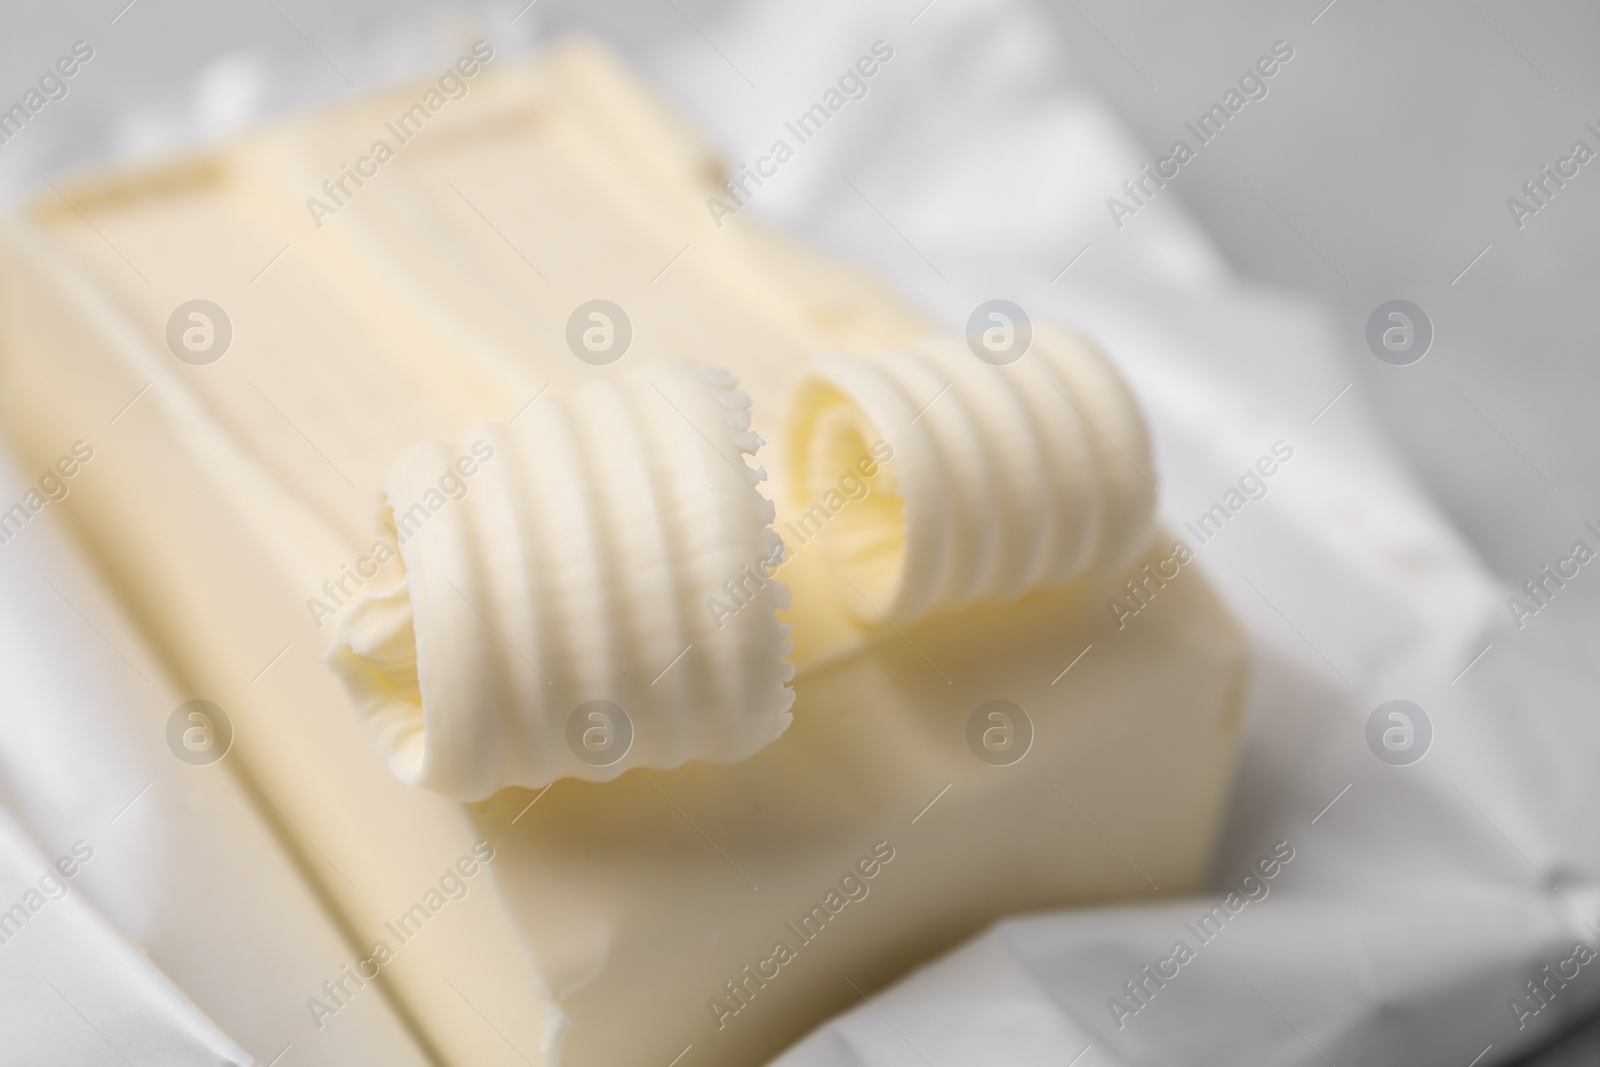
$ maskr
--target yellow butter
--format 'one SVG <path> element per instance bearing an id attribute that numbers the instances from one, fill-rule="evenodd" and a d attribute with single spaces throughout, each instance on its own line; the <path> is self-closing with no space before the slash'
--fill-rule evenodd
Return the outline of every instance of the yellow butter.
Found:
<path id="1" fill-rule="evenodd" d="M 443 1062 L 461 1065 L 667 1063 L 692 1044 L 696 1064 L 756 1063 L 873 988 L 1008 911 L 1183 890 L 1202 879 L 1231 774 L 1243 674 L 1243 641 L 1200 575 L 1187 568 L 1150 611 L 1120 631 L 1103 603 L 1122 575 L 1059 563 L 1063 584 L 1023 580 L 1049 553 L 1039 540 L 1012 571 L 998 565 L 898 616 L 864 609 L 838 579 L 875 552 L 895 584 L 906 557 L 892 532 L 908 501 L 890 461 L 783 565 L 797 668 L 791 726 L 745 760 L 630 771 L 608 782 L 560 778 L 544 793 L 512 788 L 465 807 L 397 780 L 319 660 L 358 599 L 395 588 L 405 570 L 382 556 L 385 476 L 416 441 L 461 442 L 474 425 L 526 419 L 525 408 L 666 360 L 727 368 L 751 396 L 754 431 L 766 438 L 779 534 L 883 436 L 899 434 L 830 399 L 810 462 L 795 464 L 786 412 L 811 360 L 839 355 L 868 361 L 937 344 L 930 323 L 870 277 L 821 259 L 738 218 L 717 226 L 704 206 L 720 180 L 713 155 L 602 52 L 574 42 L 527 66 L 496 59 L 330 217 L 307 209 L 327 175 L 358 156 L 417 95 L 405 89 L 285 123 L 182 165 L 62 186 L 0 231 L 0 402 L 11 443 L 29 463 L 85 437 L 97 460 L 61 506 L 188 689 L 225 707 L 237 726 L 230 766 L 254 786 L 351 938 L 353 960 L 382 940 L 395 952 L 377 980 Z M 496 895 L 476 892 L 441 909 L 400 944 L 392 926 L 481 835 L 492 843 Z M 567 345 L 573 312 L 600 298 L 626 310 L 632 346 L 616 364 L 596 367 Z M 233 339 L 215 363 L 185 361 L 166 342 L 173 310 L 199 297 L 225 310 Z M 404 622 L 379 612 L 371 634 L 398 685 L 405 673 Z M 1124 557 L 1167 547 L 1143 543 L 1149 516 L 1124 509 L 1129 533 L 1110 537 Z"/>

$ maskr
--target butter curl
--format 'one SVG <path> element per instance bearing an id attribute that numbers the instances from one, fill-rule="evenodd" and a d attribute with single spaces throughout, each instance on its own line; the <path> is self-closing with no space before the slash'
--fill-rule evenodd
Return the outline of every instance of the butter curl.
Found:
<path id="1" fill-rule="evenodd" d="M 766 472 L 745 462 L 763 443 L 749 428 L 749 401 L 726 373 L 676 364 L 653 364 L 627 377 L 593 382 L 566 399 L 545 397 L 510 423 L 477 426 L 455 443 L 422 442 L 401 455 L 383 484 L 405 571 L 403 584 L 369 593 L 351 607 L 328 655 L 373 740 L 398 778 L 460 800 L 480 800 L 507 786 L 540 787 L 562 777 L 607 781 L 632 767 L 672 768 L 694 758 L 729 763 L 748 757 L 780 735 L 792 719 L 788 628 L 774 613 L 787 605 L 787 589 L 768 576 L 782 549 L 770 527 L 774 507 L 755 488 Z"/>

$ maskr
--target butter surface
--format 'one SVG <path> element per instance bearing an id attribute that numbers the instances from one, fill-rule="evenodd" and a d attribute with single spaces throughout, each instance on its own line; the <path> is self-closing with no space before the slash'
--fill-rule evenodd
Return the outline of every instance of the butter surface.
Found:
<path id="1" fill-rule="evenodd" d="M 797 373 L 814 357 L 916 350 L 933 328 L 870 278 L 821 260 L 738 219 L 715 229 L 703 206 L 717 179 L 714 158 L 601 54 L 578 43 L 534 65 L 489 69 L 319 229 L 303 202 L 416 94 L 402 90 L 272 129 L 188 165 L 72 186 L 6 226 L 0 258 L 0 396 L 8 432 L 23 456 L 54 456 L 60 441 L 103 426 L 95 469 L 63 506 L 183 679 L 236 716 L 237 770 L 260 790 L 358 946 L 370 945 L 479 834 L 494 843 L 498 902 L 481 893 L 442 911 L 383 968 L 382 980 L 444 1063 L 590 1065 L 671 1060 L 691 1043 L 698 1063 L 755 1063 L 872 987 L 1008 910 L 1182 889 L 1201 879 L 1231 768 L 1242 663 L 1240 639 L 1198 574 L 1185 574 L 1136 627 L 1113 629 L 1094 573 L 1006 604 L 942 592 L 892 625 L 850 599 L 836 568 L 869 510 L 903 507 L 894 465 L 784 564 L 797 666 L 792 726 L 743 762 L 635 770 L 606 783 L 560 779 L 544 793 L 510 788 L 465 809 L 394 779 L 318 659 L 356 600 L 370 594 L 365 641 L 396 690 L 410 684 L 398 563 L 370 576 L 386 505 L 374 488 L 417 440 L 459 442 L 476 423 L 509 423 L 526 407 L 664 360 L 727 366 L 752 397 L 753 430 L 771 442 L 776 530 L 808 511 L 820 482 L 793 479 L 783 414 Z M 179 362 L 164 345 L 167 316 L 198 295 L 227 309 L 235 338 L 225 357 L 205 367 Z M 633 324 L 633 348 L 610 368 L 582 362 L 565 344 L 572 310 L 599 297 L 624 307 Z M 973 714 L 998 698 L 1025 710 L 1030 742 L 1020 761 L 998 766 L 967 743 Z M 869 895 L 833 913 L 826 895 L 882 845 Z M 856 463 L 854 438 L 829 434 L 812 472 Z M 783 940 L 794 954 L 764 986 L 743 978 Z M 395 715 L 367 719 L 403 753 L 416 721 Z M 829 919 L 810 941 L 784 931 L 820 901 Z M 1136 555 L 1149 512 L 1111 542 Z M 867 549 L 896 559 L 894 537 L 869 536 Z M 855 435 L 868 452 L 882 428 L 866 421 Z M 1021 592 L 1020 569 L 992 588 Z M 252 682 L 287 641 L 292 654 Z"/>

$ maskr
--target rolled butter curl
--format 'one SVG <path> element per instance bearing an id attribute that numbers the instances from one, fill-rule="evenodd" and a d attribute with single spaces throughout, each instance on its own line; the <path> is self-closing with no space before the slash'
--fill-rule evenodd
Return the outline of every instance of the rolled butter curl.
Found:
<path id="1" fill-rule="evenodd" d="M 403 584 L 366 595 L 350 608 L 326 660 L 342 680 L 373 742 L 400 779 L 463 801 L 481 799 L 506 786 L 540 787 L 565 776 L 604 782 L 632 767 L 673 768 L 693 759 L 734 763 L 773 741 L 790 723 L 788 628 L 774 613 L 788 603 L 787 588 L 769 578 L 782 547 L 770 528 L 774 506 L 755 489 L 766 473 L 744 461 L 763 444 L 749 428 L 749 400 L 726 373 L 674 364 L 653 364 L 627 377 L 592 382 L 567 399 L 543 398 L 509 423 L 477 426 L 456 443 L 421 442 L 400 457 L 383 484 L 406 573 Z"/>
<path id="2" fill-rule="evenodd" d="M 819 358 L 807 366 L 792 394 L 786 429 L 787 480 L 799 520 L 876 441 L 887 442 L 894 458 L 883 465 L 875 503 L 840 510 L 819 543 L 842 584 L 841 603 L 866 621 L 913 622 L 935 611 L 953 611 L 978 601 L 1010 601 L 1033 589 L 1063 586 L 1091 572 L 1112 572 L 1139 556 L 1153 535 L 1156 489 L 1148 430 L 1133 395 L 1110 362 L 1086 340 L 1059 328 L 1038 324 L 1026 355 L 1003 367 L 979 360 L 960 339 L 930 339 L 908 350 Z"/>

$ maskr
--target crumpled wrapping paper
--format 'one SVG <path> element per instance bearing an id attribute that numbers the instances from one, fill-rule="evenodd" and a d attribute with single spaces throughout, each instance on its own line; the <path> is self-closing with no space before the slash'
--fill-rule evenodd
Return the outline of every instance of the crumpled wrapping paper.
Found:
<path id="1" fill-rule="evenodd" d="M 46 858 L 4 810 L 0 811 L 0 915 L 0 959 L 0 1014 L 5 1034 L 0 1060 L 8 1064 L 68 1063 L 85 1065 L 117 1062 L 118 1057 L 182 1065 L 252 1065 L 256 1063 L 213 1025 L 171 981 L 97 913 L 82 892 L 74 892 L 80 857 L 92 864 L 95 852 L 81 839 L 61 857 Z"/>
<path id="2" fill-rule="evenodd" d="M 954 1 L 911 23 L 857 12 L 855 38 L 912 39 L 849 134 L 808 147 L 793 184 L 772 190 L 760 206 L 839 251 L 880 262 L 957 327 L 979 301 L 1001 293 L 1030 312 L 1079 324 L 1114 354 L 1147 407 L 1157 440 L 1165 512 L 1248 627 L 1257 650 L 1244 761 L 1213 883 L 1223 894 L 1283 842 L 1295 856 L 1206 943 L 1188 928 L 1222 898 L 1013 918 L 829 1023 L 776 1062 L 784 1067 L 986 1062 L 1014 1064 L 1496 1064 L 1548 1040 L 1600 999 L 1600 965 L 1574 960 L 1600 948 L 1594 753 L 1600 737 L 1592 656 L 1555 618 L 1514 630 L 1499 582 L 1409 476 L 1352 381 L 1351 360 L 1372 358 L 1355 340 L 1335 336 L 1319 309 L 1239 281 L 1173 195 L 1155 200 L 1123 231 L 1112 228 L 1104 201 L 1147 159 L 1071 71 L 1047 21 L 1026 5 Z M 1380 759 L 1385 718 L 1369 744 L 1369 718 L 1392 699 L 1413 701 L 1432 724 L 1427 755 L 1405 767 Z M 721 26 L 720 46 L 747 59 L 767 42 L 805 36 L 776 5 L 748 5 Z M 735 143 L 759 144 L 758 121 L 710 93 L 693 97 Z M 1181 939 L 1194 955 L 1140 1001 L 1125 986 L 1170 957 Z M 1279 441 L 1294 449 L 1253 500 L 1240 480 Z M 1233 488 L 1245 501 L 1220 530 L 1186 530 Z"/>
<path id="3" fill-rule="evenodd" d="M 999 295 L 1095 334 L 1134 381 L 1156 433 L 1166 517 L 1178 530 L 1217 504 L 1279 440 L 1295 453 L 1196 554 L 1249 628 L 1258 650 L 1241 778 L 1214 877 L 1218 897 L 1012 918 L 825 1025 L 776 1062 L 786 1067 L 962 1063 L 1144 1065 L 1175 1063 L 1488 1065 L 1507 1062 L 1596 1006 L 1600 965 L 1581 965 L 1574 980 L 1551 979 L 1581 944 L 1597 947 L 1596 725 L 1593 654 L 1553 617 L 1512 630 L 1503 587 L 1434 508 L 1391 449 L 1348 368 L 1368 356 L 1353 339 L 1334 336 L 1321 310 L 1242 284 L 1174 194 L 1160 197 L 1120 231 L 1110 227 L 1104 202 L 1150 158 L 1075 71 L 1058 28 L 1094 32 L 1080 11 L 1053 21 L 1020 0 L 940 0 L 903 7 L 754 2 L 693 11 L 695 26 L 611 21 L 603 27 L 742 162 L 765 152 L 786 111 L 801 112 L 875 39 L 897 50 L 869 91 L 753 198 L 751 210 L 798 229 L 834 251 L 876 263 L 960 328 L 978 302 Z M 1393 698 L 1415 702 L 1433 727 L 1427 755 L 1406 767 L 1383 761 L 1367 737 L 1372 711 Z M 513 4 L 490 15 L 490 29 L 548 32 L 583 16 Z M 1254 895 L 1205 942 L 1190 930 L 1233 886 Z M 1282 842 L 1294 855 L 1271 879 L 1243 882 Z M 1168 972 L 1177 940 L 1194 951 L 1160 986 L 1143 968 Z M 1146 1004 L 1125 988 L 1143 979 Z"/>
<path id="4" fill-rule="evenodd" d="M 1555 626 L 1512 631 L 1502 591 L 1383 453 L 1354 397 L 1324 415 L 1284 394 L 1320 378 L 1330 399 L 1341 387 L 1326 337 L 1306 310 L 1224 289 L 1199 300 L 1163 300 L 1159 317 L 1111 297 L 1077 309 L 1131 373 L 1155 423 L 1167 514 L 1176 527 L 1198 519 L 1277 440 L 1295 447 L 1267 487 L 1196 551 L 1247 625 L 1257 648 L 1242 772 L 1213 881 L 1220 893 L 1236 886 L 1247 902 L 1223 922 L 1199 923 L 1221 897 L 1148 907 L 1095 909 L 1012 919 L 820 1030 L 778 1061 L 783 1067 L 936 1062 L 1063 1063 L 1084 1052 L 1083 1065 L 1388 1063 L 1437 1064 L 1495 1063 L 1550 1037 L 1595 1005 L 1600 967 L 1569 964 L 1577 944 L 1600 950 L 1595 884 L 1595 683 L 1583 651 Z M 1368 719 L 1381 702 L 1413 700 L 1430 718 L 1434 735 L 1425 757 L 1405 767 L 1383 761 L 1368 740 Z M 1273 878 L 1260 879 L 1258 865 L 1283 841 L 1295 855 Z M 1550 982 L 1544 1006 L 1524 983 L 1549 980 L 1545 965 L 1578 975 Z M 1293 361 L 1297 376 L 1274 389 L 1281 362 Z M 1182 940 L 1194 959 L 1165 964 Z M 1159 984 L 1145 978 L 1145 966 L 1176 975 Z"/>
<path id="5" fill-rule="evenodd" d="M 190 695 L 175 684 L 73 548 L 47 506 L 0 547 L 0 1064 L 284 1064 L 377 1063 L 419 1067 L 428 1062 L 381 993 L 366 990 L 320 1027 L 305 1002 L 357 958 L 275 836 L 300 832 L 280 824 L 271 828 L 272 809 L 233 775 L 227 756 L 209 765 L 183 762 L 168 745 L 168 718 Z M 0 459 L 0 500 L 19 500 L 30 482 Z M 66 856 L 74 874 L 39 883 Z M 8 922 L 8 910 L 18 903 L 40 906 Z M 96 477 L 92 460 L 76 478 Z"/>

